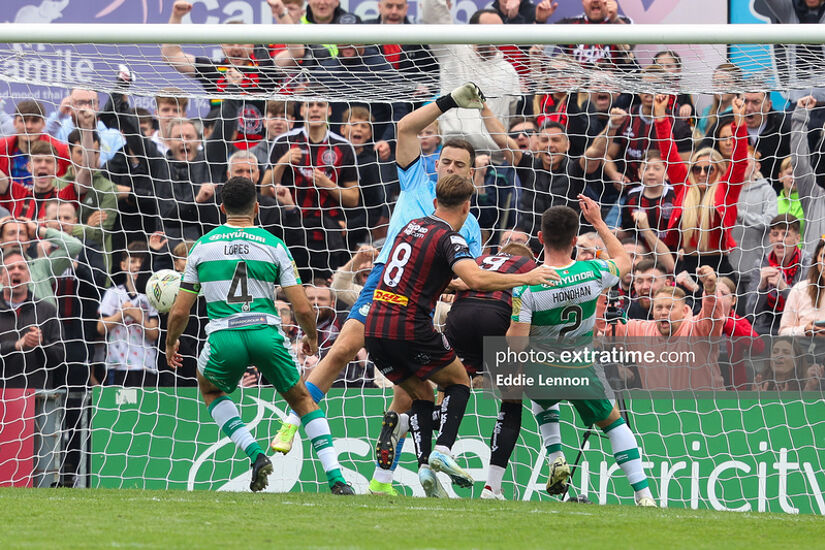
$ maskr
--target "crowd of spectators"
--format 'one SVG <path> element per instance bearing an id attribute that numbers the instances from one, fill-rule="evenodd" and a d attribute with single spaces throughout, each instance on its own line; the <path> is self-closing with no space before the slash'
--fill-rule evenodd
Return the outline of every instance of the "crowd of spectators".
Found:
<path id="1" fill-rule="evenodd" d="M 130 71 L 121 68 L 113 94 L 75 87 L 52 113 L 31 98 L 16 102 L 12 134 L 0 140 L 0 287 L 0 375 L 5 386 L 195 385 L 196 356 L 204 339 L 205 305 L 200 302 L 180 342 L 185 366 L 174 373 L 164 367 L 165 316 L 153 310 L 142 290 L 150 273 L 164 267 L 182 271 L 192 242 L 221 223 L 220 185 L 233 176 L 246 176 L 259 184 L 260 224 L 287 242 L 318 317 L 321 355 L 330 347 L 380 248 L 399 188 L 394 159 L 395 123 L 413 108 L 471 79 L 488 97 L 484 111 L 452 109 L 420 134 L 421 152 L 432 178 L 443 140 L 465 138 L 477 149 L 473 207 L 489 253 L 510 241 L 526 244 L 539 254 L 538 223 L 546 207 L 562 204 L 576 207 L 579 192 L 596 199 L 635 260 L 633 271 L 611 294 L 608 306 L 630 321 L 619 332 L 630 335 L 728 335 L 735 338 L 786 337 L 766 347 L 772 358 L 763 366 L 746 365 L 741 345 L 731 344 L 705 376 L 709 389 L 819 388 L 823 370 L 806 353 L 825 354 L 825 168 L 820 161 L 824 147 L 816 94 L 800 94 L 786 107 L 773 104 L 761 80 L 747 80 L 738 66 L 723 62 L 713 72 L 714 93 L 698 113 L 696 96 L 656 92 L 678 85 L 683 65 L 678 53 L 665 49 L 641 67 L 631 46 L 578 44 L 558 47 L 467 45 L 351 45 L 224 44 L 219 61 L 192 55 L 178 44 L 163 44 L 157 57 L 197 82 L 212 101 L 208 116 L 189 119 L 190 100 L 180 88 L 160 88 L 153 112 L 130 106 Z M 361 22 L 332 0 L 267 0 L 277 24 L 340 24 Z M 470 25 L 541 24 L 558 8 L 552 0 L 498 0 L 471 16 Z M 582 0 L 583 14 L 561 24 L 632 24 L 613 0 Z M 341 386 L 383 385 L 363 350 L 338 381 Z M 453 24 L 449 0 L 419 0 L 419 23 Z M 377 25 L 409 25 L 406 0 L 379 0 Z M 601 240 L 584 225 L 576 250 L 579 260 L 606 256 Z M 620 93 L 605 85 L 606 74 L 635 74 L 647 93 Z M 701 293 L 708 268 L 720 275 L 720 302 L 712 303 Z M 286 300 L 278 303 L 286 335 L 295 343 L 301 337 Z M 407 91 L 394 102 L 375 99 L 368 90 L 395 86 Z M 645 373 L 624 372 L 624 379 L 639 388 L 656 386 Z M 177 0 L 169 23 L 178 25 L 193 5 Z M 298 90 L 315 100 L 266 100 L 266 92 L 286 96 Z M 304 357 L 296 344 L 296 357 L 307 372 L 319 357 Z M 242 384 L 266 383 L 252 367 Z M 807 0 L 809 10 L 824 12 L 822 0 Z M 332 89 L 347 95 L 347 102 L 324 94 Z M 805 50 L 794 57 L 802 71 Z M 784 4 L 758 0 L 757 6 Z"/>

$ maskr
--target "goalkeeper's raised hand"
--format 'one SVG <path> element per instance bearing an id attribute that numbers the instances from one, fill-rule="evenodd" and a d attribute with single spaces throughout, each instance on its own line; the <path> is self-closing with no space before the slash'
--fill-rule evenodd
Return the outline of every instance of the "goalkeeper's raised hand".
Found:
<path id="1" fill-rule="evenodd" d="M 479 110 L 483 109 L 485 98 L 484 94 L 478 86 L 471 82 L 468 82 L 455 89 L 449 94 L 440 97 L 435 101 L 440 110 L 444 112 L 456 107 Z"/>

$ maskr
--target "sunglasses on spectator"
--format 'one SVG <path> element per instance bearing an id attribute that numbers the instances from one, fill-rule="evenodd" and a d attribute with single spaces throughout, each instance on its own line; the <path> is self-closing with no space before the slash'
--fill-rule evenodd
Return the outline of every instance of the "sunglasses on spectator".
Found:
<path id="1" fill-rule="evenodd" d="M 714 166 L 701 166 L 695 165 L 691 168 L 692 174 L 697 175 L 703 173 L 713 174 L 716 170 Z"/>
<path id="2" fill-rule="evenodd" d="M 509 133 L 509 137 L 513 139 L 517 139 L 523 136 L 525 137 L 529 137 L 535 133 L 535 130 L 531 129 L 525 129 L 521 130 L 514 130 Z"/>

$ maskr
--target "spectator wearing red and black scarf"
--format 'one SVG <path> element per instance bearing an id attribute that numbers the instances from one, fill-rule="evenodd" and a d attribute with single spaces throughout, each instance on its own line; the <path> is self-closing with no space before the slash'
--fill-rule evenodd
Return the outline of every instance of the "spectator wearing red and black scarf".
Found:
<path id="1" fill-rule="evenodd" d="M 811 261 L 809 255 L 798 246 L 800 242 L 800 221 L 794 216 L 787 213 L 774 217 L 770 224 L 769 241 L 772 249 L 764 256 L 760 265 L 760 276 L 754 279 L 748 292 L 749 302 L 747 313 L 754 313 L 754 329 L 760 334 L 778 335 L 780 322 L 791 287 L 804 279 Z"/>

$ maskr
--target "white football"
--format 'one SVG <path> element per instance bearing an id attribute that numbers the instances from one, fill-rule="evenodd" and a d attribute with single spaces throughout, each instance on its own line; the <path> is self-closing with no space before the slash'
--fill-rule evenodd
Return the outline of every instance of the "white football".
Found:
<path id="1" fill-rule="evenodd" d="M 166 313 L 171 309 L 179 290 L 181 279 L 181 274 L 171 269 L 163 269 L 153 274 L 148 281 L 146 286 L 145 293 L 151 306 L 156 309 L 159 313 Z"/>

